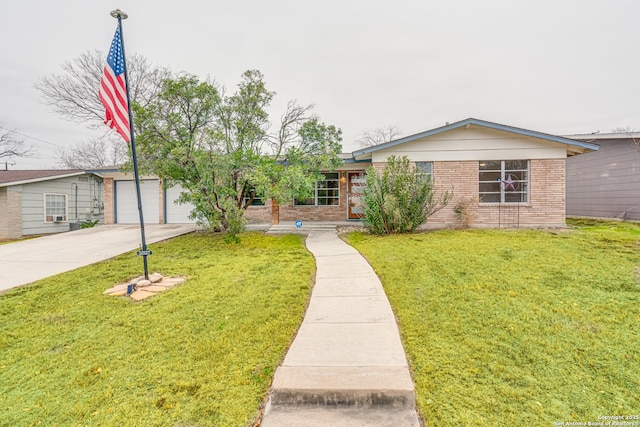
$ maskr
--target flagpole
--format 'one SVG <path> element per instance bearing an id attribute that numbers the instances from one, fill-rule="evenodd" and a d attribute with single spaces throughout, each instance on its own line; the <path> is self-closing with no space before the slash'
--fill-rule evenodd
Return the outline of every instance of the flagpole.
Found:
<path id="1" fill-rule="evenodd" d="M 119 9 L 110 12 L 111 16 L 117 19 L 121 40 L 126 91 L 129 120 L 130 136 L 130 142 L 131 146 L 137 198 L 141 235 L 141 250 L 136 253 L 143 257 L 144 275 L 145 279 L 149 280 L 148 265 L 147 257 L 152 253 L 147 248 L 145 237 L 145 233 L 140 186 L 136 148 L 135 144 L 133 120 L 133 115 L 131 107 L 129 85 L 128 74 L 126 64 L 126 57 L 124 43 L 124 39 L 122 27 L 122 19 L 127 19 L 128 15 Z"/>

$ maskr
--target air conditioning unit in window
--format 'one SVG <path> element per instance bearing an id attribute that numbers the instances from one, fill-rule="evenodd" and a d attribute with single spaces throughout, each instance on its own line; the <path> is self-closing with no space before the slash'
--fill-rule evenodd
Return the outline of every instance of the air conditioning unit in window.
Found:
<path id="1" fill-rule="evenodd" d="M 63 222 L 64 220 L 64 216 L 54 216 L 53 218 L 53 222 Z"/>

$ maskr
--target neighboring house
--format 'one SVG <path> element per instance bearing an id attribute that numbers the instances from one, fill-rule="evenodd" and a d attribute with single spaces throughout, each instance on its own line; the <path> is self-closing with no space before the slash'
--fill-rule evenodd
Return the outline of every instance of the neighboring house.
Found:
<path id="1" fill-rule="evenodd" d="M 338 170 L 325 172 L 325 180 L 317 183 L 313 197 L 280 205 L 270 200 L 259 200 L 247 210 L 248 220 L 277 223 L 283 221 L 336 221 L 361 220 L 363 211 L 361 203 L 365 171 L 370 166 L 382 171 L 389 155 L 407 156 L 414 165 L 432 178 L 437 192 L 449 190 L 455 195 L 449 205 L 429 219 L 429 225 L 438 227 L 459 226 L 466 222 L 475 227 L 556 227 L 565 225 L 565 165 L 567 157 L 596 150 L 598 146 L 591 143 L 471 118 L 417 134 L 343 155 L 344 163 Z M 141 185 L 145 221 L 158 223 L 191 222 L 187 215 L 191 207 L 174 203 L 180 192 L 179 187 L 163 191 L 160 179 L 146 176 Z M 114 171 L 104 171 L 105 185 L 105 223 L 137 223 L 138 219 L 133 177 Z M 455 208 L 463 203 L 470 214 L 466 220 L 456 215 Z"/>
<path id="2" fill-rule="evenodd" d="M 19 238 L 23 236 L 62 232 L 70 230 L 71 224 L 89 221 L 102 220 L 103 203 L 102 188 L 102 178 L 98 175 L 80 170 L 11 170 L 9 171 L 0 171 L 0 238 Z"/>
<path id="3" fill-rule="evenodd" d="M 585 140 L 600 145 L 599 151 L 568 159 L 567 164 L 567 207 L 566 211 L 568 216 L 627 219 L 632 220 L 640 220 L 640 152 L 634 141 L 640 142 L 640 133 L 613 133 L 607 134 L 570 135 L 567 138 Z"/>

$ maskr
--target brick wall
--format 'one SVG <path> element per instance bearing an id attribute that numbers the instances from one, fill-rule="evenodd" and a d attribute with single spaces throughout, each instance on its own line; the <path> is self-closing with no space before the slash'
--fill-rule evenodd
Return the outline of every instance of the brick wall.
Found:
<path id="1" fill-rule="evenodd" d="M 294 221 L 299 219 L 305 221 L 345 221 L 347 218 L 347 199 L 346 176 L 344 172 L 340 172 L 340 186 L 339 205 L 331 206 L 294 206 L 292 201 L 285 205 L 280 205 L 280 221 Z"/>
<path id="2" fill-rule="evenodd" d="M 13 189 L 10 187 L 0 188 L 0 238 L 7 239 L 16 239 L 22 237 L 22 206 L 21 193 L 17 189 Z"/>
<path id="3" fill-rule="evenodd" d="M 103 184 L 104 194 L 104 224 L 114 224 L 114 199 L 113 201 L 114 179 L 112 178 L 104 178 Z"/>
<path id="4" fill-rule="evenodd" d="M 8 209 L 7 194 L 7 189 L 7 187 L 0 188 L 0 239 L 5 239 L 9 238 L 9 217 L 11 214 Z"/>
<path id="5" fill-rule="evenodd" d="M 245 217 L 251 222 L 268 223 L 272 223 L 271 200 L 267 200 L 264 206 L 249 206 L 245 212 Z"/>
<path id="6" fill-rule="evenodd" d="M 478 161 L 434 162 L 434 180 L 436 192 L 440 193 L 447 189 L 453 191 L 454 196 L 447 207 L 433 215 L 429 220 L 427 226 L 464 226 L 463 220 L 455 214 L 454 209 L 457 204 L 464 203 L 468 208 L 468 225 L 472 227 L 553 227 L 565 225 L 565 159 L 539 159 L 530 161 L 529 180 L 529 203 L 517 204 L 479 204 L 478 199 Z"/>
<path id="7" fill-rule="evenodd" d="M 347 199 L 346 176 L 346 172 L 341 172 L 340 177 L 340 186 L 339 205 L 331 206 L 294 206 L 293 201 L 279 205 L 279 221 L 294 221 L 299 219 L 305 221 L 345 221 L 347 218 Z M 265 206 L 248 208 L 245 215 L 252 222 L 273 222 L 271 200 L 267 200 Z"/>
<path id="8" fill-rule="evenodd" d="M 451 161 L 449 162 L 434 162 L 433 169 L 434 188 L 437 196 L 441 195 L 445 191 L 453 192 L 453 197 L 446 207 L 432 215 L 428 220 L 428 224 L 443 226 L 454 226 L 456 227 L 465 225 L 464 220 L 458 217 L 454 211 L 455 206 L 460 203 L 465 203 L 468 207 L 468 222 L 472 225 L 477 222 L 478 212 L 478 161 Z"/>

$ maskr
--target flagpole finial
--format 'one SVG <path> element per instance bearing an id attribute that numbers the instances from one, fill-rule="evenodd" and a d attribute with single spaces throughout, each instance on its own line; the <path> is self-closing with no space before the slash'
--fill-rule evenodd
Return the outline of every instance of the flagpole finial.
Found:
<path id="1" fill-rule="evenodd" d="M 127 19 L 128 17 L 128 15 L 124 12 L 119 9 L 117 9 L 110 12 L 110 15 L 115 18 Z"/>

